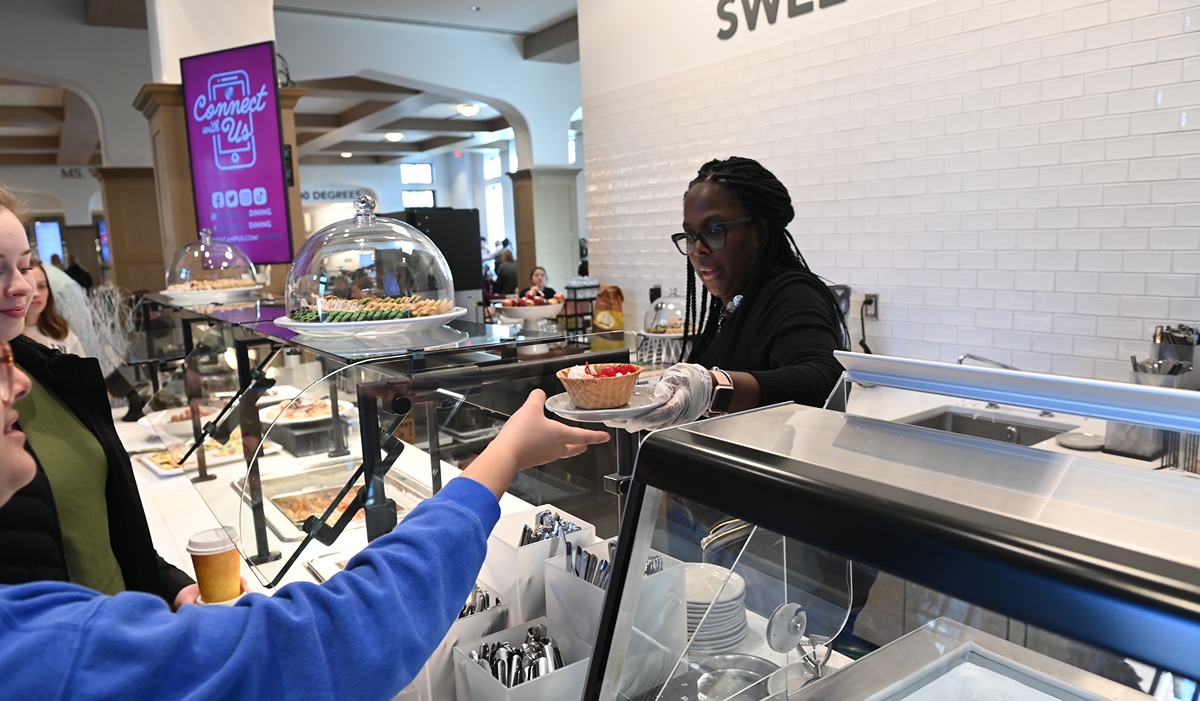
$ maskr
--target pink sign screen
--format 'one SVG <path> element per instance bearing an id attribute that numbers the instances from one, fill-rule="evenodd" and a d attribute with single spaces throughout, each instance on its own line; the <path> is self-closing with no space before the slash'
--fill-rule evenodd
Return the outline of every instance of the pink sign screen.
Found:
<path id="1" fill-rule="evenodd" d="M 182 81 L 198 228 L 211 229 L 214 237 L 236 244 L 257 264 L 290 262 L 292 250 L 273 42 L 267 42 L 181 59 Z"/>

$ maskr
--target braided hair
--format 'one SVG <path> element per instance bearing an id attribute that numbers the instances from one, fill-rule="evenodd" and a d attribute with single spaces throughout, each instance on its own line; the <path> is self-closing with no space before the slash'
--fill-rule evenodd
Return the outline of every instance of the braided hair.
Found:
<path id="1" fill-rule="evenodd" d="M 849 333 L 838 303 L 824 281 L 812 272 L 786 227 L 793 220 L 795 213 L 788 191 L 776 176 L 755 160 L 735 156 L 724 160 L 711 160 L 703 165 L 688 186 L 688 191 L 702 183 L 714 183 L 756 220 L 762 223 L 763 238 L 743 300 L 732 318 L 731 335 L 737 335 L 744 324 L 750 307 L 756 303 L 756 293 L 776 274 L 785 270 L 796 270 L 805 273 L 811 286 L 822 294 L 840 327 L 840 347 L 848 348 Z M 683 348 L 689 362 L 695 362 L 706 350 L 716 335 L 722 302 L 701 285 L 697 301 L 696 273 L 689 256 L 687 263 L 687 277 Z"/>

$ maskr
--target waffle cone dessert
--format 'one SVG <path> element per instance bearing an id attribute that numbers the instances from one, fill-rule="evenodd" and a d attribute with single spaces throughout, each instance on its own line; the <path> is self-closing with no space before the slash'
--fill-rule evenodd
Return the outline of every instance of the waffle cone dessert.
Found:
<path id="1" fill-rule="evenodd" d="M 572 378 L 568 376 L 572 368 L 561 369 L 556 375 L 565 388 L 573 404 L 580 409 L 608 409 L 623 406 L 629 402 L 641 371 L 640 367 L 623 364 L 606 363 L 587 366 L 593 374 L 585 378 Z M 594 376 L 604 372 L 607 367 L 633 367 L 631 372 L 613 377 Z"/>

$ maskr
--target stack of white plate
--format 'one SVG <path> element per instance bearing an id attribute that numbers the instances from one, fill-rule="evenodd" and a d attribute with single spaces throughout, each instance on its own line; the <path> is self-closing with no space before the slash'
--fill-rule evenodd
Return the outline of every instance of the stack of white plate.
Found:
<path id="1" fill-rule="evenodd" d="M 706 563 L 688 563 L 684 566 L 687 597 L 687 632 L 691 642 L 690 652 L 691 656 L 719 654 L 733 650 L 746 638 L 748 627 L 745 605 L 745 580 L 739 575 L 726 568 Z"/>

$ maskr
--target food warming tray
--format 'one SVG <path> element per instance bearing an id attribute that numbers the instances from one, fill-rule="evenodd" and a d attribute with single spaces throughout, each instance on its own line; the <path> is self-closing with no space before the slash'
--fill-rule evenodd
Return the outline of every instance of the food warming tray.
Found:
<path id="1" fill-rule="evenodd" d="M 293 473 L 264 476 L 261 480 L 265 520 L 270 527 L 282 541 L 301 541 L 305 534 L 300 527 L 308 515 L 321 515 L 353 473 L 346 464 L 327 465 Z M 432 496 L 432 489 L 393 469 L 385 475 L 385 494 L 396 502 L 398 517 L 402 519 L 404 515 L 423 500 Z M 243 477 L 231 482 L 232 489 L 242 494 Z M 346 501 L 351 500 L 362 482 L 361 477 L 347 495 Z M 347 527 L 362 527 L 361 512 Z M 307 500 L 308 504 L 301 504 L 301 500 Z M 249 500 L 248 492 L 243 498 Z M 311 511 L 303 507 L 312 507 Z"/>

